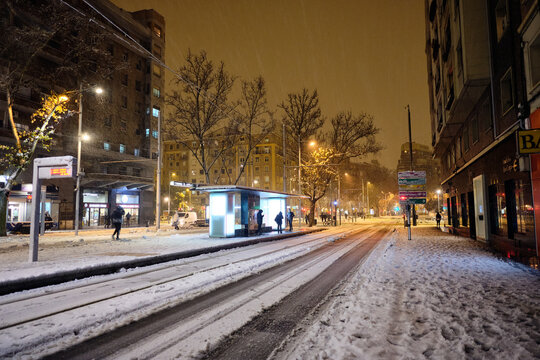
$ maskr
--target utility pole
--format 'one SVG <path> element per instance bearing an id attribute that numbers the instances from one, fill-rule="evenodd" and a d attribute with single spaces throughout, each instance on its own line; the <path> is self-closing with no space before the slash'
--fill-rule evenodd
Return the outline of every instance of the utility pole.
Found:
<path id="1" fill-rule="evenodd" d="M 298 138 L 298 194 L 300 195 L 301 193 L 301 146 L 302 142 L 300 138 Z M 299 197 L 298 204 L 299 202 L 298 214 L 297 214 L 299 222 L 299 227 L 301 226 L 302 222 L 302 202 L 301 197 Z"/>
<path id="2" fill-rule="evenodd" d="M 83 107 L 82 100 L 83 85 L 81 80 L 79 91 L 79 103 L 78 126 L 78 133 L 77 164 L 76 190 L 75 209 L 75 236 L 78 236 L 79 226 L 80 199 L 80 174 L 81 164 L 82 130 L 82 115 Z"/>
<path id="3" fill-rule="evenodd" d="M 161 155 L 161 109 L 158 118 L 158 131 L 157 164 L 157 183 L 155 188 L 156 192 L 156 230 L 160 229 L 161 205 Z"/>
<path id="4" fill-rule="evenodd" d="M 409 139 L 409 143 L 410 163 L 410 170 L 412 171 L 414 170 L 413 161 L 412 140 L 411 122 L 410 109 L 409 105 L 407 105 L 408 115 L 408 121 Z M 412 225 L 415 226 L 417 225 L 416 215 L 415 206 L 414 204 L 411 204 L 412 213 L 413 221 Z"/>

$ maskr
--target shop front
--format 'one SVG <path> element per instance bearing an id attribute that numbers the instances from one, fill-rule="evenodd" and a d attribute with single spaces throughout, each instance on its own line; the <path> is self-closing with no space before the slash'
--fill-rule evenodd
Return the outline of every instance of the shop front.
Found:
<path id="1" fill-rule="evenodd" d="M 139 224 L 140 212 L 140 196 L 138 192 L 130 192 L 126 191 L 121 193 L 116 193 L 115 201 L 116 206 L 120 206 L 124 209 L 125 213 L 124 218 L 124 226 L 129 226 Z"/>
<path id="2" fill-rule="evenodd" d="M 23 184 L 15 187 L 10 193 L 8 200 L 7 223 L 30 222 L 32 201 L 32 184 Z M 58 222 L 59 208 L 57 197 L 54 187 L 47 187 L 47 190 L 45 198 L 45 211 L 49 213 L 53 219 L 54 222 Z"/>
<path id="3" fill-rule="evenodd" d="M 84 227 L 92 227 L 103 226 L 106 224 L 109 211 L 108 200 L 108 191 L 90 190 L 83 190 L 83 215 L 82 219 Z"/>

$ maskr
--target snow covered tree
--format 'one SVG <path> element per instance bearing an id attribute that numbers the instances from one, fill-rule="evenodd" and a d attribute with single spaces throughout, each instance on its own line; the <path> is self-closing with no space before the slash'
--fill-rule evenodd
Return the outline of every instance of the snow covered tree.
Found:
<path id="1" fill-rule="evenodd" d="M 331 181 L 338 175 L 337 170 L 334 162 L 339 156 L 334 149 L 325 147 L 319 147 L 309 154 L 309 157 L 303 167 L 302 176 L 302 193 L 309 197 L 310 206 L 309 219 L 309 226 L 313 226 L 314 222 L 315 209 L 317 201 L 324 197 Z"/>
<path id="2" fill-rule="evenodd" d="M 53 94 L 43 99 L 42 107 L 35 112 L 32 116 L 32 121 L 33 129 L 29 131 L 19 131 L 14 127 L 15 145 L 0 145 L 0 166 L 4 171 L 6 180 L 0 184 L 0 235 L 5 236 L 6 231 L 7 209 L 8 196 L 19 175 L 31 165 L 35 152 L 39 146 L 48 151 L 52 143 L 52 137 L 59 122 L 68 112 L 66 104 L 69 99 L 66 95 L 55 95 Z"/>
<path id="3" fill-rule="evenodd" d="M 118 65 L 104 47 L 104 39 L 112 35 L 88 17 L 65 3 L 57 0 L 39 1 L 17 0 L 3 0 L 0 5 L 0 94 L 6 102 L 8 120 L 3 126 L 11 129 L 12 142 L 4 143 L 0 149 L 3 155 L 1 173 L 7 180 L 0 189 L 0 236 L 6 236 L 7 197 L 20 174 L 28 167 L 37 150 L 48 150 L 56 125 L 66 110 L 62 99 L 68 99 L 65 95 L 42 96 L 42 107 L 34 112 L 30 119 L 23 119 L 23 128 L 16 123 L 14 117 L 14 109 L 20 93 L 31 94 L 30 99 L 37 102 L 39 94 L 50 93 L 52 89 L 76 89 L 81 81 L 107 77 Z M 28 125 L 29 130 L 20 130 Z"/>

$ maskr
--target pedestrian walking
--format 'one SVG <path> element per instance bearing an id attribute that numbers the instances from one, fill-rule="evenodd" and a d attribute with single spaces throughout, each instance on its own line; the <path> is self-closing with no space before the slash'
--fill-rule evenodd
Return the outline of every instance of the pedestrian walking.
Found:
<path id="1" fill-rule="evenodd" d="M 264 214 L 263 216 L 263 210 L 259 210 L 257 214 L 257 219 L 258 231 L 258 235 L 261 235 L 262 226 Z"/>
<path id="2" fill-rule="evenodd" d="M 282 213 L 281 210 L 275 218 L 275 221 L 277 225 L 277 230 L 279 234 L 281 234 L 283 230 L 282 231 L 282 226 L 283 218 L 284 218 Z"/>
<path id="3" fill-rule="evenodd" d="M 120 206 L 117 206 L 115 210 L 113 212 L 111 216 L 112 222 L 115 228 L 115 230 L 112 236 L 113 241 L 116 234 L 117 241 L 119 239 L 120 229 L 121 231 L 121 226 L 123 221 L 123 217 L 125 213 L 124 209 Z"/>
<path id="4" fill-rule="evenodd" d="M 127 213 L 126 217 L 125 215 L 126 219 L 126 227 L 129 227 L 130 225 L 131 214 L 129 213 Z"/>
<path id="5" fill-rule="evenodd" d="M 438 212 L 437 210 L 436 217 L 437 228 L 440 228 L 440 224 L 442 217 L 440 213 L 439 214 L 439 210 Z"/>
<path id="6" fill-rule="evenodd" d="M 287 219 L 289 226 L 289 231 L 292 232 L 293 228 L 293 219 L 295 215 L 290 208 L 289 211 L 287 214 Z"/>
<path id="7" fill-rule="evenodd" d="M 105 215 L 105 227 L 106 229 L 110 228 L 111 219 L 109 215 L 107 215 L 109 214 Z"/>

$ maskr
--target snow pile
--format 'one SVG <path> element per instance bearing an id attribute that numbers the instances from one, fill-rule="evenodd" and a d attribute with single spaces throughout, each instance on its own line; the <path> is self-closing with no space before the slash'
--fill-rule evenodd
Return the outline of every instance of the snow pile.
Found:
<path id="1" fill-rule="evenodd" d="M 293 348 L 288 350 L 287 358 L 304 359 L 442 358 L 449 359 L 476 358 L 503 359 L 529 359 L 540 358 L 540 279 L 537 272 L 526 267 L 497 257 L 486 250 L 483 244 L 467 238 L 450 236 L 429 228 L 414 228 L 412 241 L 408 241 L 406 232 L 402 227 L 393 239 L 380 245 L 331 304 L 318 322 L 311 326 Z"/>

